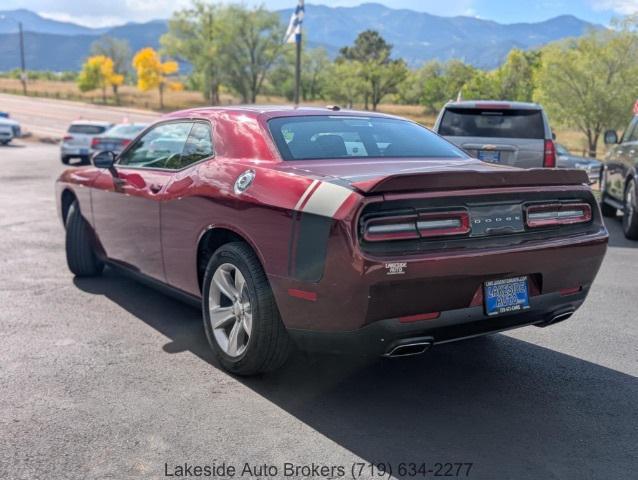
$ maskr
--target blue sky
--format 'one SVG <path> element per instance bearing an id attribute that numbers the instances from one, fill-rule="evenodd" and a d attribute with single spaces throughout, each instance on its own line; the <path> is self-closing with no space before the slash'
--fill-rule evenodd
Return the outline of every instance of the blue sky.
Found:
<path id="1" fill-rule="evenodd" d="M 392 8 L 408 8 L 444 16 L 467 15 L 493 20 L 503 23 L 524 22 L 533 22 L 564 14 L 571 14 L 592 22 L 607 24 L 612 17 L 632 13 L 638 13 L 638 0 L 444 0 L 376 0 Z M 27 8 L 49 17 L 94 26 L 119 24 L 129 21 L 144 21 L 157 18 L 167 18 L 173 10 L 189 5 L 190 0 L 101 0 L 97 1 L 77 0 L 2 0 L 0 4 L 1 9 Z M 296 6 L 296 0 L 243 0 L 245 4 L 252 5 L 263 4 L 270 10 Z M 348 6 L 357 5 L 364 2 L 358 0 L 328 0 L 313 2 L 333 6 Z"/>

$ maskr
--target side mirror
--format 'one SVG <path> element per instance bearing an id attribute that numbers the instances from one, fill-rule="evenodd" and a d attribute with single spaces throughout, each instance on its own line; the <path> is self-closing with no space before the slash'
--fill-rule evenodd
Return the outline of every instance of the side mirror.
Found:
<path id="1" fill-rule="evenodd" d="M 609 130 L 605 132 L 604 137 L 604 143 L 607 145 L 613 145 L 618 143 L 618 138 L 617 134 L 615 130 Z"/>
<path id="2" fill-rule="evenodd" d="M 118 176 L 114 165 L 116 158 L 115 152 L 110 151 L 100 151 L 95 153 L 92 157 L 92 162 L 95 167 L 103 169 L 107 169 L 114 177 Z"/>
<path id="3" fill-rule="evenodd" d="M 555 141 L 556 141 L 557 137 L 555 132 L 552 129 L 552 140 Z"/>

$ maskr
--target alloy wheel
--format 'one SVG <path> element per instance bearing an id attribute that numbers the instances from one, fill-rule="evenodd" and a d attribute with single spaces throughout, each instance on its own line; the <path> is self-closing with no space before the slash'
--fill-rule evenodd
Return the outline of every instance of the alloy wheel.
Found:
<path id="1" fill-rule="evenodd" d="M 240 357 L 247 349 L 252 330 L 252 308 L 245 278 L 239 269 L 234 264 L 226 263 L 219 266 L 213 276 L 209 289 L 209 317 L 215 340 L 224 353 L 233 358 Z"/>

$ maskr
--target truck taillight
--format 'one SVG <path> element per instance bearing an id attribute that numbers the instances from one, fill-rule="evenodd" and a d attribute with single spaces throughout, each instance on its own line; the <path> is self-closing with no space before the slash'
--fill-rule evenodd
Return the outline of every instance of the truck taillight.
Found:
<path id="1" fill-rule="evenodd" d="M 73 140 L 74 137 L 70 135 L 67 135 L 63 137 L 63 141 L 69 141 Z"/>
<path id="2" fill-rule="evenodd" d="M 97 137 L 93 137 L 91 141 L 91 148 L 97 148 L 100 142 L 100 141 Z"/>
<path id="3" fill-rule="evenodd" d="M 555 145 L 553 140 L 545 140 L 544 151 L 544 159 L 543 166 L 546 168 L 556 168 L 556 152 Z"/>
<path id="4" fill-rule="evenodd" d="M 404 240 L 461 235 L 469 234 L 470 230 L 469 214 L 465 211 L 438 212 L 430 212 L 411 215 L 401 215 L 372 218 L 364 223 L 364 240 L 370 242 L 397 240 Z"/>
<path id="5" fill-rule="evenodd" d="M 526 208 L 526 223 L 529 228 L 585 223 L 591 221 L 592 217 L 592 211 L 591 206 L 587 203 L 568 203 L 564 204 L 553 204 L 531 205 Z"/>

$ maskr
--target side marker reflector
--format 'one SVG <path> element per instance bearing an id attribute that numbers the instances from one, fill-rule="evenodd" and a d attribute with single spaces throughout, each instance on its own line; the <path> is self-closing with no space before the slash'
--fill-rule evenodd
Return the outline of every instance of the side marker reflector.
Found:
<path id="1" fill-rule="evenodd" d="M 290 289 L 289 288 L 288 293 L 291 297 L 293 297 L 309 301 L 313 301 L 313 302 L 317 300 L 317 293 L 315 292 L 306 291 L 298 289 Z"/>
<path id="2" fill-rule="evenodd" d="M 433 320 L 439 318 L 441 312 L 431 312 L 433 313 L 420 314 L 408 316 L 400 317 L 400 323 L 411 323 L 419 321 L 429 320 Z"/>

